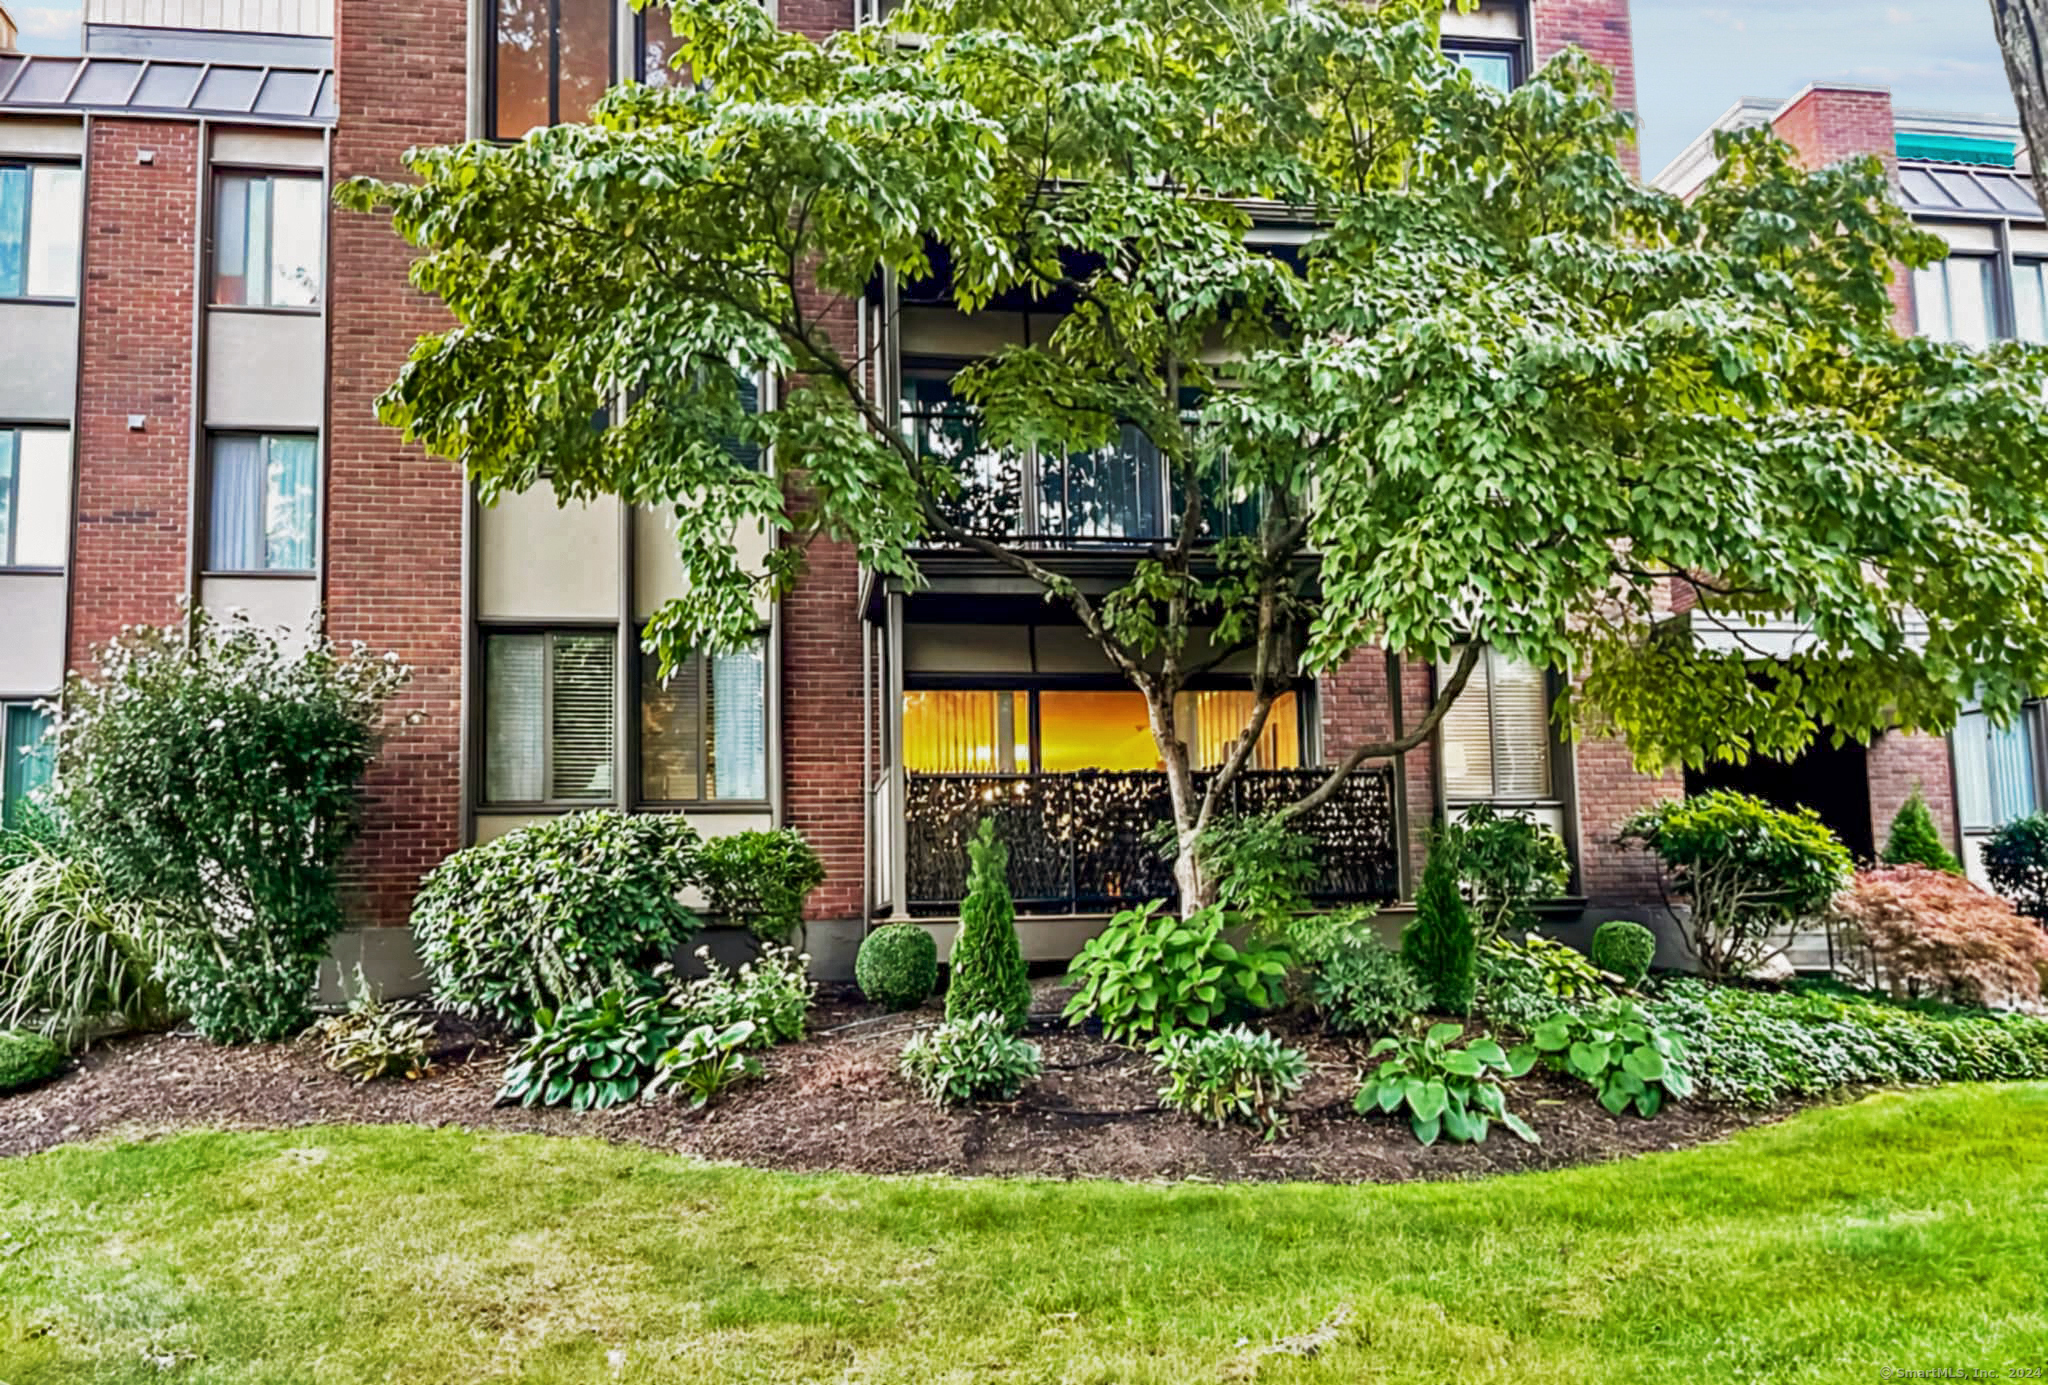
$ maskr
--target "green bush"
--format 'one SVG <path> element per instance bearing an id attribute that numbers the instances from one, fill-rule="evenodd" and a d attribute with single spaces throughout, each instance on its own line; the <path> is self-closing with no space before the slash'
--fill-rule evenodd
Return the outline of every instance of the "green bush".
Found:
<path id="1" fill-rule="evenodd" d="M 703 947 L 696 953 L 706 972 L 702 977 L 671 983 L 667 1002 L 685 1027 L 708 1026 L 720 1033 L 743 1021 L 753 1025 L 749 1043 L 760 1048 L 800 1040 L 805 1036 L 808 1012 L 817 988 L 809 974 L 810 957 L 786 946 L 764 942 L 760 955 L 735 969 L 723 966 Z"/>
<path id="2" fill-rule="evenodd" d="M 1203 871 L 1215 884 L 1215 901 L 1227 913 L 1243 921 L 1255 939 L 1278 940 L 1287 936 L 1294 921 L 1307 908 L 1307 895 L 1318 875 L 1313 839 L 1273 817 L 1227 817 L 1213 822 L 1200 839 L 1196 853 Z"/>
<path id="3" fill-rule="evenodd" d="M 1531 935 L 1519 943 L 1506 938 L 1491 939 L 1480 951 L 1477 969 L 1480 1006 L 1492 1025 L 1527 1033 L 1552 1015 L 1606 998 L 1609 993 L 1599 968 L 1572 947 L 1541 935 Z"/>
<path id="4" fill-rule="evenodd" d="M 903 1076 L 934 1104 L 970 1104 L 984 1100 L 1005 1101 L 1014 1099 L 1026 1083 L 1040 1076 L 1042 1062 L 1039 1047 L 1011 1034 L 1007 1018 L 993 1010 L 962 1019 L 951 1019 L 912 1038 L 901 1053 L 899 1067 Z"/>
<path id="5" fill-rule="evenodd" d="M 1629 1001 L 1612 1000 L 1579 1012 L 1560 1012 L 1535 1028 L 1525 1051 L 1555 1070 L 1576 1076 L 1593 1087 L 1602 1106 L 1617 1116 L 1630 1109 L 1647 1118 L 1656 1114 L 1667 1099 L 1682 1100 L 1693 1092 L 1684 1043 L 1661 1029 L 1653 1017 Z"/>
<path id="6" fill-rule="evenodd" d="M 516 1102 L 525 1107 L 568 1105 L 576 1111 L 606 1108 L 636 1099 L 656 1073 L 657 1061 L 678 1042 L 690 1026 L 659 994 L 611 988 L 596 996 L 571 1000 L 557 1009 L 542 1008 L 533 1015 L 533 1034 L 515 1053 L 498 1093 L 498 1103 Z"/>
<path id="7" fill-rule="evenodd" d="M 937 946 L 928 932 L 912 923 L 892 923 L 875 930 L 862 941 L 856 957 L 855 976 L 861 991 L 871 1001 L 895 1012 L 918 1008 L 935 991 L 938 978 Z"/>
<path id="8" fill-rule="evenodd" d="M 1563 895 L 1571 882 L 1569 856 L 1562 838 L 1553 830 L 1523 813 L 1502 813 L 1483 803 L 1468 808 L 1449 830 L 1454 839 L 1460 883 L 1474 907 L 1475 921 L 1481 939 L 1497 937 L 1510 930 L 1524 930 L 1534 924 L 1533 904 Z"/>
<path id="9" fill-rule="evenodd" d="M 1220 1128 L 1232 1120 L 1257 1128 L 1268 1142 L 1278 1137 L 1287 1125 L 1283 1104 L 1305 1084 L 1309 1066 L 1304 1054 L 1283 1045 L 1273 1035 L 1241 1026 L 1198 1034 L 1181 1033 L 1173 1036 L 1155 1056 L 1155 1065 L 1167 1084 L 1158 1093 L 1162 1107 L 1187 1113 Z"/>
<path id="10" fill-rule="evenodd" d="M 364 1083 L 384 1076 L 400 1076 L 410 1081 L 424 1076 L 433 1066 L 428 1052 L 436 1029 L 431 1018 L 410 1002 L 386 1002 L 365 983 L 359 967 L 345 1012 L 317 1022 L 323 1058 L 328 1068 Z"/>
<path id="11" fill-rule="evenodd" d="M 13 867 L 0 876 L 0 1029 L 31 1028 L 69 1048 L 112 1026 L 144 1030 L 165 1027 L 177 1017 L 163 986 L 163 929 L 151 903 L 118 895 L 83 844 L 68 839 L 37 837 L 20 840 Z"/>
<path id="12" fill-rule="evenodd" d="M 1401 1031 L 1429 1007 L 1431 996 L 1412 969 L 1398 954 L 1369 936 L 1333 949 L 1317 963 L 1309 985 L 1310 999 L 1333 1031 L 1375 1037 Z"/>
<path id="13" fill-rule="evenodd" d="M 756 1042 L 755 1028 L 750 1021 L 742 1020 L 722 1028 L 702 1023 L 687 1031 L 675 1046 L 663 1052 L 656 1060 L 656 1072 L 645 1093 L 651 1098 L 673 1087 L 682 1094 L 691 1110 L 702 1109 L 719 1094 L 741 1081 L 761 1077 L 762 1065 L 744 1051 Z"/>
<path id="14" fill-rule="evenodd" d="M 1773 940 L 1821 912 L 1850 878 L 1853 865 L 1848 851 L 1809 808 L 1787 813 L 1748 795 L 1715 791 L 1642 810 L 1623 823 L 1619 840 L 1639 845 L 1660 859 L 1672 895 L 1688 904 L 1684 938 L 1703 975 L 1713 979 L 1743 975 L 1774 955 Z"/>
<path id="15" fill-rule="evenodd" d="M 1470 1013 L 1474 999 L 1477 936 L 1471 911 L 1460 891 L 1457 840 L 1451 833 L 1439 833 L 1433 838 L 1417 896 L 1414 917 L 1403 930 L 1401 955 L 1430 994 L 1431 1005 L 1440 1013 L 1462 1017 Z"/>
<path id="16" fill-rule="evenodd" d="M 1631 988 L 1638 986 L 1647 977 L 1656 952 L 1656 939 L 1652 930 L 1639 923 L 1619 919 L 1602 922 L 1596 929 L 1592 938 L 1588 955 L 1594 965 L 1619 977 L 1624 985 Z"/>
<path id="17" fill-rule="evenodd" d="M 1106 1038 L 1131 1045 L 1169 1037 L 1185 1028 L 1204 1028 L 1231 1015 L 1272 1008 L 1280 1003 L 1290 959 L 1284 951 L 1248 943 L 1241 949 L 1223 939 L 1227 916 L 1213 904 L 1184 920 L 1167 911 L 1160 900 L 1117 914 L 1101 933 L 1087 943 L 1070 968 L 1069 981 L 1078 987 L 1064 1014 L 1076 1026 L 1092 1016 L 1100 1020 Z"/>
<path id="18" fill-rule="evenodd" d="M 1462 1047 L 1450 1046 L 1464 1032 L 1458 1023 L 1438 1023 L 1421 1036 L 1381 1039 L 1370 1049 L 1368 1058 L 1385 1056 L 1378 1068 L 1366 1077 L 1353 1103 L 1359 1114 L 1393 1113 L 1406 1107 L 1413 1132 L 1424 1145 L 1432 1145 L 1441 1135 L 1455 1142 L 1483 1143 L 1496 1120 L 1526 1142 L 1537 1143 L 1536 1133 L 1520 1118 L 1507 1110 L 1499 1078 L 1524 1075 L 1535 1062 L 1531 1054 L 1508 1055 L 1492 1038 L 1478 1037 Z"/>
<path id="19" fill-rule="evenodd" d="M 2013 905 L 2015 909 L 2048 927 L 2048 814 L 2039 813 L 2017 819 L 2003 826 L 1985 842 L 1981 858 L 1991 887 Z"/>
<path id="20" fill-rule="evenodd" d="M 824 881 L 825 873 L 819 857 L 794 829 L 750 830 L 705 840 L 699 848 L 697 859 L 698 878 L 712 913 L 763 941 L 787 943 L 802 925 L 807 895 Z"/>
<path id="21" fill-rule="evenodd" d="M 967 897 L 962 903 L 960 925 L 952 947 L 945 1009 L 948 1020 L 968 1020 L 988 1010 L 1003 1015 L 1011 1033 L 1021 1032 L 1027 1023 L 1031 998 L 1028 976 L 1014 922 L 1014 908 L 1006 877 L 1009 849 L 995 838 L 994 822 L 984 819 L 969 846 L 970 866 Z"/>
<path id="22" fill-rule="evenodd" d="M 595 811 L 552 817 L 450 856 L 427 877 L 415 901 L 411 925 L 438 1004 L 460 1013 L 522 1023 L 543 1008 L 556 1008 L 610 988 L 635 989 L 696 932 L 697 919 L 679 900 L 694 878 L 697 837 L 682 817 Z"/>
<path id="23" fill-rule="evenodd" d="M 1887 841 L 1881 856 L 1882 863 L 1889 866 L 1914 865 L 1958 875 L 1963 873 L 1963 866 L 1945 847 L 1921 790 L 1917 784 L 1890 824 Z"/>
<path id="24" fill-rule="evenodd" d="M 0 1093 L 11 1092 L 46 1080 L 60 1072 L 64 1061 L 63 1052 L 53 1041 L 43 1035 L 29 1032 L 0 1030 Z"/>
<path id="25" fill-rule="evenodd" d="M 58 799 L 69 834 L 88 843 L 115 892 L 148 902 L 159 921 L 168 996 L 203 1035 L 217 1042 L 276 1039 L 306 1028 L 319 965 L 342 923 L 338 874 L 360 822 L 360 785 L 379 743 L 387 705 L 409 675 L 394 658 L 339 651 L 325 639 L 273 629 L 238 617 L 220 621 L 195 608 L 185 623 L 160 629 L 140 626 L 96 651 L 97 674 L 68 679 L 63 711 L 54 726 Z"/>

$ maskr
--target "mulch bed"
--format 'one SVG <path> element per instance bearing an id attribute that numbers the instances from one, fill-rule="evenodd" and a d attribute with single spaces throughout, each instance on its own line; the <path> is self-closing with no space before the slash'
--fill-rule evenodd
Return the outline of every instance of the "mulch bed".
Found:
<path id="1" fill-rule="evenodd" d="M 1286 1138 L 1268 1145 L 1243 1129 L 1216 1130 L 1156 1107 L 1157 1082 L 1149 1058 L 1060 1023 L 1065 990 L 1040 982 L 1029 1036 L 1044 1050 L 1045 1074 L 1014 1103 L 965 1111 L 936 1109 L 920 1101 L 895 1074 L 896 1055 L 912 1030 L 940 1018 L 936 1002 L 908 1015 L 886 1015 L 849 994 L 826 994 L 812 1016 L 812 1039 L 762 1054 L 769 1080 L 735 1089 L 702 1114 L 666 1102 L 590 1114 L 492 1106 L 510 1042 L 453 1016 L 441 1019 L 435 1070 L 423 1080 L 357 1084 L 324 1069 L 312 1038 L 280 1044 L 221 1049 L 181 1033 L 125 1037 L 98 1044 L 55 1081 L 0 1099 L 0 1157 L 108 1135 L 136 1136 L 192 1127 L 262 1129 L 336 1123 L 390 1124 L 588 1136 L 770 1169 L 1158 1180 L 1381 1182 L 1464 1177 L 1567 1166 L 1695 1145 L 1781 1115 L 1702 1101 L 1675 1104 L 1650 1121 L 1608 1115 L 1583 1085 L 1539 1070 L 1511 1086 L 1510 1103 L 1542 1136 L 1534 1147 L 1498 1130 L 1483 1146 L 1419 1146 L 1402 1120 L 1354 1115 L 1349 1104 L 1366 1046 L 1328 1038 L 1304 1023 L 1285 1035 L 1314 1065 Z"/>

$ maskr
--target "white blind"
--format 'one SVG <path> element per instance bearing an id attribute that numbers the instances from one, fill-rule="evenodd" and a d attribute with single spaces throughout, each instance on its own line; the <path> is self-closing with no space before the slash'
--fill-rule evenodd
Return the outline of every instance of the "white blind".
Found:
<path id="1" fill-rule="evenodd" d="M 1489 649 L 1440 727 L 1445 793 L 1451 799 L 1535 799 L 1551 797 L 1548 679 L 1543 670 L 1514 662 Z M 1446 664 L 1440 671 L 1440 679 L 1449 680 L 1455 666 Z"/>
<path id="2" fill-rule="evenodd" d="M 12 522 L 15 530 L 13 562 L 23 567 L 63 567 L 66 562 L 70 532 L 70 434 L 64 429 L 32 428 L 15 433 L 17 457 Z M 4 535 L 0 535 L 0 550 L 4 550 Z M 0 485 L 4 485 L 4 471 L 0 471 Z"/>
<path id="3" fill-rule="evenodd" d="M 736 800 L 766 799 L 766 712 L 764 647 L 759 644 L 733 653 L 712 656 L 707 685 L 711 742 L 707 750 L 706 797 Z"/>
<path id="4" fill-rule="evenodd" d="M 1485 799 L 1493 795 L 1493 757 L 1490 713 L 1489 659 L 1479 661 L 1465 687 L 1440 724 L 1440 743 L 1446 796 L 1456 799 Z M 1440 669 L 1440 682 L 1447 682 L 1454 672 L 1454 663 Z"/>
<path id="5" fill-rule="evenodd" d="M 536 802 L 543 798 L 543 719 L 545 637 L 540 635 L 493 635 L 485 641 L 485 798 L 492 803 Z"/>
<path id="6" fill-rule="evenodd" d="M 552 704 L 550 734 L 549 798 L 562 801 L 603 800 L 613 795 L 616 691 L 614 673 L 616 640 L 610 633 L 565 633 L 553 635 L 550 658 Z"/>

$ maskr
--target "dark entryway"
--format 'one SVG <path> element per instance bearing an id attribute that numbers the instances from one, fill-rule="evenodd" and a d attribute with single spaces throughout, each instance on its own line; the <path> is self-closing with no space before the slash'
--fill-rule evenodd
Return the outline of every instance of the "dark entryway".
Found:
<path id="1" fill-rule="evenodd" d="M 1836 747 L 1828 743 L 1824 732 L 1821 740 L 1792 762 L 1758 759 L 1743 765 L 1715 764 L 1702 771 L 1687 771 L 1685 778 L 1688 795 L 1712 789 L 1726 789 L 1753 795 L 1781 808 L 1810 807 L 1860 861 L 1873 858 L 1875 852 L 1865 746 L 1852 741 Z"/>

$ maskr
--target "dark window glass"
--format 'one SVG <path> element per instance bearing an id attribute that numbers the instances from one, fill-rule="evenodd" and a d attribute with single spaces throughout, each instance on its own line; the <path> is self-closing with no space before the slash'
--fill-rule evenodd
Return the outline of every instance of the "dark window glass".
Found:
<path id="1" fill-rule="evenodd" d="M 611 81 L 616 10 L 610 0 L 498 0 L 493 10 L 494 103 L 489 127 L 496 138 L 518 138 L 537 126 L 584 119 Z"/>

